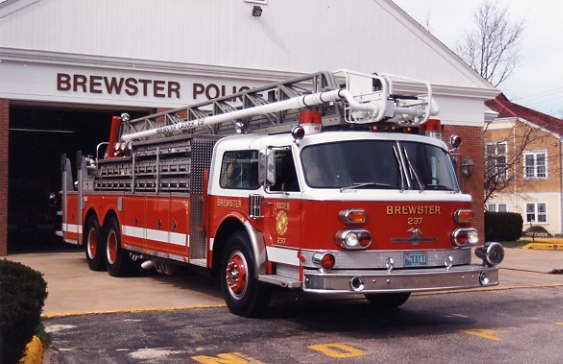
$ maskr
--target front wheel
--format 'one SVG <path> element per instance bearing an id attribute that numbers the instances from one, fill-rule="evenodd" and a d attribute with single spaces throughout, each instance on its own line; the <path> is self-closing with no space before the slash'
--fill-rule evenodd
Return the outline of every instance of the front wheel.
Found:
<path id="1" fill-rule="evenodd" d="M 232 236 L 227 243 L 221 266 L 221 284 L 227 305 L 231 312 L 238 315 L 248 317 L 256 316 L 262 313 L 269 303 L 270 293 L 269 287 L 257 280 L 255 272 L 255 261 L 249 246 L 247 237 L 243 233 L 239 233 Z"/>
<path id="2" fill-rule="evenodd" d="M 365 297 L 371 304 L 380 309 L 387 310 L 396 308 L 403 304 L 407 301 L 411 294 L 410 292 L 402 292 L 400 293 L 395 293 L 373 294 L 365 294 Z"/>
<path id="3" fill-rule="evenodd" d="M 108 273 L 113 276 L 123 276 L 131 274 L 133 271 L 133 263 L 128 252 L 121 247 L 121 235 L 119 225 L 115 218 L 111 218 L 104 227 L 106 240 L 105 249 L 105 260 Z"/>
<path id="4" fill-rule="evenodd" d="M 89 216 L 86 223 L 85 244 L 84 243 L 85 251 L 85 255 L 90 269 L 94 271 L 101 271 L 105 269 L 104 252 L 104 240 L 102 232 L 97 219 L 95 216 Z"/>

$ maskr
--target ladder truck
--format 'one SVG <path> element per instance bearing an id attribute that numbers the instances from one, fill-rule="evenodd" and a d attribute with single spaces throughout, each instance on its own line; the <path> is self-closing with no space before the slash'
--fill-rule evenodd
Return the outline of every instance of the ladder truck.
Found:
<path id="1" fill-rule="evenodd" d="M 230 312 L 244 316 L 254 316 L 266 308 L 273 285 L 322 295 L 339 294 L 363 295 L 378 308 L 392 308 L 403 304 L 413 292 L 498 285 L 498 265 L 505 255 L 500 243 L 484 242 L 472 225 L 471 196 L 460 191 L 451 155 L 462 139 L 452 135 L 448 145 L 441 140 L 439 120 L 430 118 L 439 112 L 429 83 L 392 75 L 365 74 L 346 70 L 331 72 L 319 72 L 184 107 L 131 120 L 126 113 L 112 119 L 109 140 L 98 145 L 95 157 L 77 153 L 75 172 L 69 158 L 62 156 L 61 229 L 57 233 L 65 242 L 83 246 L 90 270 L 106 270 L 115 277 L 130 274 L 140 265 L 169 275 L 178 264 L 200 267 L 217 275 Z M 471 263 L 472 247 L 481 262 Z"/>

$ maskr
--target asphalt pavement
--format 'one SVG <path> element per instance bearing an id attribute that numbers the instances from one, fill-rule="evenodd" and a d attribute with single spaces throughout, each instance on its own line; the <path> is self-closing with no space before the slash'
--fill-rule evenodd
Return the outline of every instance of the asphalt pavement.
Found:
<path id="1" fill-rule="evenodd" d="M 89 270 L 83 251 L 73 251 L 71 252 L 51 252 L 8 255 L 8 259 L 21 262 L 43 273 L 48 285 L 48 294 L 43 313 L 48 314 L 59 314 L 63 313 L 162 308 L 194 306 L 215 306 L 224 304 L 220 290 L 216 283 L 209 278 L 198 274 L 185 274 L 170 276 L 148 274 L 131 277 L 113 277 L 104 272 L 96 272 Z M 518 249 L 506 249 L 505 259 L 501 265 L 500 278 L 500 287 L 523 286 L 549 284 L 563 284 L 563 275 L 547 273 L 557 269 L 563 269 L 563 251 L 541 251 Z"/>
<path id="2" fill-rule="evenodd" d="M 123 278 L 110 277 L 106 272 L 94 272 L 89 270 L 82 251 L 17 254 L 8 256 L 10 260 L 19 261 L 43 273 L 48 284 L 48 292 L 43 321 L 53 340 L 52 349 L 47 352 L 45 363 L 174 363 L 178 362 L 223 363 L 303 363 L 347 362 L 354 363 L 383 362 L 420 362 L 450 363 L 462 359 L 469 363 L 482 363 L 486 357 L 492 362 L 511 362 L 559 363 L 563 357 L 563 315 L 563 275 L 548 273 L 563 268 L 563 251 L 542 251 L 507 249 L 505 261 L 501 265 L 500 278 L 501 286 L 448 293 L 416 293 L 398 311 L 378 312 L 362 298 L 332 297 L 328 299 L 280 291 L 268 314 L 261 319 L 247 319 L 232 315 L 227 309 L 216 284 L 204 276 L 193 274 L 166 276 L 152 274 Z"/>

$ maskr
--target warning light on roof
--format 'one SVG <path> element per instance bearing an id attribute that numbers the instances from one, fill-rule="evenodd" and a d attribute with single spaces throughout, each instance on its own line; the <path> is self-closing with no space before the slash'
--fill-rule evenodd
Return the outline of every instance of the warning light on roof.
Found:
<path id="1" fill-rule="evenodd" d="M 316 111 L 306 110 L 308 111 L 302 111 L 299 116 L 299 125 L 304 128 L 305 134 L 314 134 L 320 132 L 322 127 L 321 113 Z"/>

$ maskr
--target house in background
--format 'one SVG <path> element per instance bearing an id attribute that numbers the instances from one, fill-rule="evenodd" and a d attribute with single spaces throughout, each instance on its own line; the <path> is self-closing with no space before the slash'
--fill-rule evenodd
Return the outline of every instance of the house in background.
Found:
<path id="1" fill-rule="evenodd" d="M 499 114 L 485 128 L 484 138 L 485 148 L 485 197 L 487 198 L 485 206 L 488 211 L 502 212 L 503 211 L 522 213 L 525 230 L 534 225 L 543 226 L 550 234 L 561 234 L 563 230 L 563 170 L 562 166 L 563 150 L 563 120 L 548 115 L 510 102 L 503 93 L 485 103 L 488 107 Z"/>

